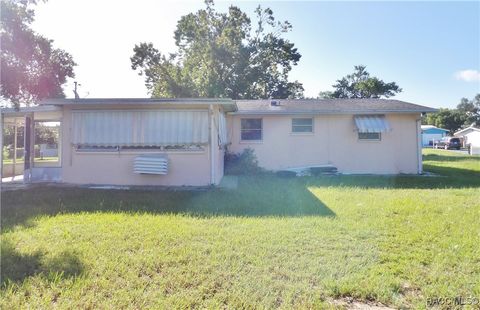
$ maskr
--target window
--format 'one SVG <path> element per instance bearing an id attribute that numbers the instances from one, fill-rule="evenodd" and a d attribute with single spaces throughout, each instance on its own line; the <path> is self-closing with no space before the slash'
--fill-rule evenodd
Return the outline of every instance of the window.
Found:
<path id="1" fill-rule="evenodd" d="M 192 110 L 110 110 L 80 111 L 73 111 L 73 124 L 72 128 L 73 144 L 78 145 L 101 147 L 157 147 L 175 145 L 203 145 L 208 144 L 209 138 L 208 111 L 200 110 L 196 111 Z"/>
<path id="2" fill-rule="evenodd" d="M 377 132 L 359 132 L 358 135 L 358 139 L 360 140 L 364 140 L 377 141 L 381 140 L 381 133 Z"/>
<path id="3" fill-rule="evenodd" d="M 254 140 L 262 140 L 262 119 L 241 119 L 241 140 L 245 140 L 249 141 Z"/>
<path id="4" fill-rule="evenodd" d="M 35 167 L 57 167 L 61 165 L 60 158 L 60 129 L 61 123 L 58 121 L 35 121 L 34 126 L 34 155 L 33 162 Z"/>
<path id="5" fill-rule="evenodd" d="M 312 133 L 313 131 L 313 119 L 311 118 L 293 118 L 292 121 L 292 132 L 295 133 Z"/>

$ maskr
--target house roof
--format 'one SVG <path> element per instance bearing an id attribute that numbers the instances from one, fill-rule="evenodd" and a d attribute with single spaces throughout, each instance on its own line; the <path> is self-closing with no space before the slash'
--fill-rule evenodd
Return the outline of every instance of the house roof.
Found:
<path id="1" fill-rule="evenodd" d="M 236 100 L 238 111 L 234 114 L 328 114 L 364 114 L 397 113 L 419 113 L 436 112 L 436 109 L 397 100 L 381 99 L 305 99 L 281 100 Z M 278 105 L 272 105 L 272 101 L 276 101 Z"/>
<path id="2" fill-rule="evenodd" d="M 167 105 L 220 105 L 228 112 L 236 111 L 235 101 L 228 98 L 80 98 L 78 99 L 45 99 L 38 104 L 43 105 L 52 105 L 63 106 L 67 105 L 76 106 L 80 105 L 84 106 L 89 105 Z"/>
<path id="3" fill-rule="evenodd" d="M 469 132 L 475 131 L 479 131 L 480 133 L 480 129 L 473 126 L 471 126 L 466 128 L 465 128 L 454 133 L 454 136 L 460 136 Z"/>
<path id="4" fill-rule="evenodd" d="M 421 130 L 429 130 L 434 129 L 447 132 L 450 130 L 446 129 L 440 128 L 433 125 L 421 125 Z"/>
<path id="5" fill-rule="evenodd" d="M 236 114 L 353 114 L 372 114 L 395 113 L 423 113 L 436 112 L 436 109 L 397 100 L 383 99 L 273 99 L 251 100 L 234 100 L 226 98 L 118 98 L 81 98 L 79 99 L 47 99 L 40 102 L 40 105 L 49 105 L 60 106 L 67 105 L 76 106 L 80 105 L 84 106 L 89 105 L 146 105 L 210 105 L 208 104 L 221 105 L 228 112 L 233 112 Z M 276 106 L 272 105 L 272 101 L 279 103 Z"/>

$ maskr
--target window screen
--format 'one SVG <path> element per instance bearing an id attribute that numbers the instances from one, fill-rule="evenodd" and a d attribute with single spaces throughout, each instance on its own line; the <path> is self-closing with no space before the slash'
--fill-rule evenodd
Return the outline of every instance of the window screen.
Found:
<path id="1" fill-rule="evenodd" d="M 262 140 L 262 119 L 241 119 L 241 140 L 248 140 L 246 141 L 255 140 Z"/>
<path id="2" fill-rule="evenodd" d="M 313 119 L 311 118 L 293 118 L 292 121 L 292 132 L 295 133 L 309 133 L 313 132 Z"/>
<path id="3" fill-rule="evenodd" d="M 375 132 L 369 132 L 371 133 L 365 132 L 359 132 L 358 135 L 359 140 L 375 140 L 377 141 L 381 139 L 381 133 Z"/>

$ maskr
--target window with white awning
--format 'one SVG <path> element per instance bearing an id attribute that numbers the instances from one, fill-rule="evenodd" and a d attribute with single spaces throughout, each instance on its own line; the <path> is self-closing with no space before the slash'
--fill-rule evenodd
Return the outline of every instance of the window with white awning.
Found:
<path id="1" fill-rule="evenodd" d="M 357 129 L 359 133 L 380 133 L 390 131 L 391 129 L 388 122 L 385 117 L 385 115 L 355 115 L 354 118 Z"/>
<path id="2" fill-rule="evenodd" d="M 151 147 L 185 145 L 199 145 L 208 144 L 209 138 L 209 122 L 208 111 L 177 110 L 98 110 L 93 111 L 73 111 L 72 142 L 76 145 L 99 147 Z"/>
<path id="3" fill-rule="evenodd" d="M 358 133 L 358 141 L 381 141 L 381 133 L 385 132 L 390 131 L 390 126 L 384 115 L 355 115 L 354 119 Z"/>

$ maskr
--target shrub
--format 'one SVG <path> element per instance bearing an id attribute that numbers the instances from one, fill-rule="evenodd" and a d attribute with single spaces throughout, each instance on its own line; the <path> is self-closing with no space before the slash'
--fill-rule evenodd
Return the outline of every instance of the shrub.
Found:
<path id="1" fill-rule="evenodd" d="M 337 173 L 337 169 L 334 167 L 312 167 L 309 169 L 312 176 L 318 176 L 328 174 L 333 174 Z"/>
<path id="2" fill-rule="evenodd" d="M 296 172 L 292 171 L 284 170 L 280 170 L 282 171 L 276 171 L 275 173 L 278 177 L 287 178 L 293 178 L 297 176 Z"/>
<path id="3" fill-rule="evenodd" d="M 247 148 L 241 153 L 232 153 L 226 152 L 225 157 L 225 174 L 236 175 L 247 175 L 263 173 L 265 171 L 258 166 L 258 161 L 256 156 L 252 148 Z"/>

